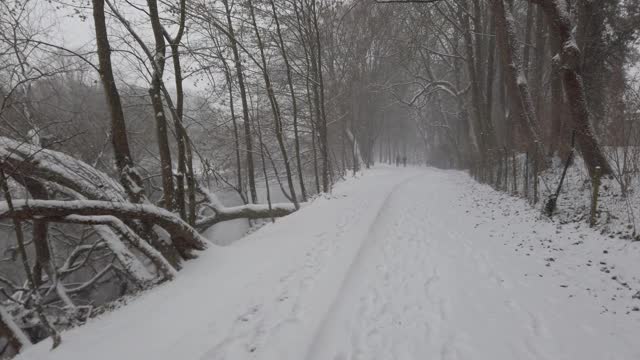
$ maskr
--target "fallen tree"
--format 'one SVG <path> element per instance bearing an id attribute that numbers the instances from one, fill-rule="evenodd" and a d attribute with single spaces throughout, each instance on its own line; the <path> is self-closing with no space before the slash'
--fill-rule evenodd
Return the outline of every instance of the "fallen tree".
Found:
<path id="1" fill-rule="evenodd" d="M 48 211 L 48 221 L 69 222 L 61 221 L 63 217 L 71 215 L 94 216 L 113 216 L 121 220 L 129 227 L 137 227 L 130 222 L 134 219 L 143 223 L 159 225 L 171 235 L 172 244 L 183 258 L 192 258 L 194 250 L 203 250 L 208 242 L 193 228 L 186 223 L 176 214 L 148 203 L 142 204 L 129 203 L 123 187 L 115 180 L 104 173 L 80 160 L 60 152 L 4 137 L 0 137 L 0 157 L 3 161 L 1 165 L 9 168 L 7 173 L 18 180 L 25 178 L 44 183 L 49 187 L 74 199 L 70 201 L 54 201 L 50 203 L 39 203 L 32 201 L 22 203 L 23 210 L 19 216 L 28 219 L 43 215 L 29 214 L 37 209 L 32 206 L 43 206 L 37 211 Z M 199 187 L 200 193 L 205 196 L 204 206 L 214 211 L 214 215 L 196 220 L 196 229 L 203 231 L 209 227 L 221 222 L 242 218 L 255 219 L 286 216 L 296 210 L 293 204 L 276 204 L 270 209 L 265 205 L 252 204 L 234 207 L 225 207 L 210 193 Z M 107 229 L 101 228 L 102 234 L 114 230 L 112 226 Z M 134 229 L 134 233 L 143 236 L 138 229 Z M 123 236 L 123 231 L 117 230 L 119 236 Z"/>
<path id="2" fill-rule="evenodd" d="M 10 211 L 6 203 L 0 203 L 0 218 L 18 218 L 22 220 L 42 219 L 54 222 L 58 221 L 65 222 L 64 218 L 71 215 L 92 216 L 111 216 L 123 220 L 129 220 L 133 219 L 151 222 L 161 227 L 171 235 L 172 239 L 179 242 L 183 250 L 205 250 L 209 242 L 194 229 L 172 212 L 149 204 L 135 204 L 124 202 L 112 202 L 92 200 L 76 200 L 68 201 L 46 200 L 14 200 L 14 211 Z"/>
<path id="3" fill-rule="evenodd" d="M 206 230 L 210 227 L 221 222 L 242 218 L 254 220 L 258 219 L 287 216 L 297 210 L 294 204 L 290 203 L 280 203 L 268 205 L 256 204 L 250 204 L 232 207 L 224 207 L 217 197 L 209 191 L 198 186 L 197 189 L 205 198 L 204 205 L 214 213 L 214 215 L 202 217 L 196 222 L 196 228 L 202 232 Z"/>
<path id="4" fill-rule="evenodd" d="M 0 158 L 7 169 L 7 176 L 30 178 L 59 185 L 59 191 L 65 191 L 68 195 L 79 194 L 88 199 L 122 202 L 126 201 L 125 190 L 116 180 L 88 164 L 78 159 L 60 152 L 40 147 L 27 142 L 23 142 L 0 136 Z"/>
<path id="5" fill-rule="evenodd" d="M 194 229 L 176 214 L 147 202 L 142 204 L 128 202 L 124 187 L 108 175 L 80 160 L 60 152 L 5 137 L 0 137 L 0 166 L 20 184 L 31 184 L 63 197 L 65 200 L 47 200 L 36 199 L 24 200 L 16 199 L 13 211 L 9 210 L 6 202 L 0 202 L 0 218 L 15 218 L 32 221 L 36 224 L 51 222 L 91 225 L 118 260 L 123 268 L 136 282 L 144 284 L 153 281 L 153 276 L 128 248 L 134 248 L 149 259 L 166 280 L 174 278 L 179 261 L 171 258 L 171 252 L 163 251 L 164 240 L 158 240 L 162 233 L 158 227 L 170 234 L 170 244 L 183 259 L 195 257 L 195 251 L 204 250 L 210 242 L 198 233 L 220 222 L 242 218 L 255 219 L 285 216 L 297 210 L 293 204 L 275 204 L 271 209 L 265 205 L 252 204 L 225 208 L 212 193 L 199 187 L 200 192 L 204 197 L 203 205 L 213 211 L 213 215 L 199 218 Z"/>
<path id="6" fill-rule="evenodd" d="M 241 206 L 229 207 L 214 209 L 215 214 L 201 219 L 196 222 L 196 228 L 202 231 L 218 223 L 231 220 L 243 218 L 254 220 L 259 219 L 275 217 L 282 217 L 290 214 L 296 211 L 295 206 L 290 203 L 279 203 L 271 205 L 271 210 L 267 205 L 257 204 L 250 204 Z"/>
<path id="7" fill-rule="evenodd" d="M 21 286 L 7 278 L 0 278 L 0 283 L 9 286 L 0 290 L 7 299 L 14 299 L 15 314 L 27 314 L 18 309 L 31 306 L 24 299 L 36 293 L 42 294 L 42 305 L 50 307 L 48 311 L 67 317 L 70 324 L 75 322 L 89 306 L 83 305 L 90 290 L 117 279 L 119 286 L 142 288 L 176 277 L 182 260 L 192 258 L 212 244 L 200 232 L 218 223 L 241 218 L 252 219 L 280 217 L 296 211 L 295 204 L 276 204 L 271 206 L 256 204 L 226 207 L 209 191 L 198 187 L 203 198 L 198 202 L 201 208 L 194 227 L 182 219 L 180 215 L 155 205 L 145 195 L 141 187 L 139 193 L 144 195 L 134 200 L 127 193 L 124 186 L 111 176 L 80 160 L 66 154 L 25 142 L 0 136 L 0 169 L 6 186 L 8 177 L 14 179 L 13 190 L 6 188 L 6 201 L 0 201 L 0 220 L 10 219 L 17 223 L 31 224 L 31 240 L 23 243 L 32 244 L 36 250 L 34 256 L 23 252 L 23 265 L 33 264 L 35 279 L 30 287 Z M 48 228 L 69 227 L 65 224 L 82 225 L 82 232 L 89 230 L 93 237 L 89 242 L 72 241 L 76 246 L 64 250 L 62 264 L 56 262 L 52 252 L 52 241 L 56 236 Z M 72 238 L 74 230 L 61 236 Z M 12 199 L 12 191 L 22 195 Z M 61 301 L 63 306 L 54 305 Z"/>

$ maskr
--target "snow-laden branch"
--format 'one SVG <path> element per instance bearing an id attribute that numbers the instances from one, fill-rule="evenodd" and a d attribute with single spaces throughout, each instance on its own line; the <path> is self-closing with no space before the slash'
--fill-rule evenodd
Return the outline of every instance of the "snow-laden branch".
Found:
<path id="1" fill-rule="evenodd" d="M 112 201 L 126 201 L 124 188 L 113 178 L 82 161 L 60 152 L 46 149 L 27 143 L 0 136 L 0 160 L 8 165 L 6 171 L 9 176 L 17 177 L 22 176 L 30 178 L 45 180 L 71 190 L 89 199 Z"/>
<path id="2" fill-rule="evenodd" d="M 0 330 L 4 330 L 3 336 L 5 336 L 11 345 L 18 351 L 22 348 L 28 346 L 32 344 L 29 339 L 19 326 L 15 323 L 13 319 L 7 311 L 0 304 Z"/>
<path id="3" fill-rule="evenodd" d="M 84 245 L 80 245 L 74 248 L 74 249 L 64 262 L 62 266 L 58 269 L 58 273 L 62 276 L 67 275 L 83 267 L 89 259 L 91 254 L 96 251 L 109 247 L 107 245 L 102 239 L 92 244 Z M 76 264 L 76 261 L 81 255 L 86 253 L 83 260 L 80 263 Z"/>
<path id="4" fill-rule="evenodd" d="M 121 220 L 114 216 L 87 216 L 69 215 L 60 220 L 63 222 L 93 225 L 107 225 L 117 233 L 128 241 L 137 249 L 150 259 L 159 271 L 163 274 L 165 279 L 170 280 L 174 279 L 177 275 L 177 271 L 166 259 L 162 254 L 139 236 Z M 111 250 L 115 253 L 114 249 L 107 243 Z"/>
<path id="5" fill-rule="evenodd" d="M 198 187 L 198 191 L 203 194 L 207 201 L 207 205 L 214 213 L 213 215 L 199 219 L 196 223 L 196 229 L 203 231 L 216 224 L 222 222 L 242 218 L 253 219 L 257 219 L 286 216 L 296 211 L 295 205 L 291 203 L 281 203 L 271 204 L 271 210 L 267 204 L 251 204 L 232 207 L 224 207 L 216 195 L 201 187 Z"/>
<path id="6" fill-rule="evenodd" d="M 124 188 L 114 179 L 82 161 L 60 152 L 42 148 L 38 146 L 0 136 L 0 159 L 5 166 L 8 173 L 19 181 L 26 178 L 45 183 L 48 187 L 78 200 L 76 204 L 84 202 L 88 199 L 104 201 L 113 204 L 119 203 L 123 205 L 127 201 Z M 78 223 L 91 224 L 105 241 L 110 250 L 115 254 L 126 272 L 139 283 L 147 283 L 154 278 L 136 257 L 121 241 L 121 237 L 130 242 L 144 254 L 150 258 L 167 279 L 172 277 L 171 271 L 163 269 L 165 265 L 155 258 L 156 254 L 148 249 L 141 248 L 142 244 L 137 245 L 135 235 L 139 237 L 119 220 L 103 218 L 99 221 L 74 221 Z M 64 222 L 73 222 L 66 218 Z M 126 222 L 130 219 L 122 217 Z"/>
<path id="7" fill-rule="evenodd" d="M 14 217 L 25 219 L 42 218 L 51 221 L 64 221 L 69 215 L 92 216 L 112 216 L 122 220 L 141 220 L 158 225 L 167 231 L 171 236 L 176 246 L 186 251 L 193 250 L 204 250 L 210 243 L 194 229 L 176 215 L 164 209 L 152 205 L 90 200 L 58 201 L 51 200 L 14 200 L 14 211 L 10 213 L 6 202 L 0 202 L 0 219 Z"/>
<path id="8" fill-rule="evenodd" d="M 408 101 L 403 99 L 397 94 L 393 93 L 397 100 L 403 104 L 411 107 L 422 97 L 427 97 L 436 92 L 443 92 L 454 98 L 458 98 L 466 93 L 470 89 L 470 85 L 459 91 L 454 85 L 447 81 L 442 80 L 432 81 L 416 74 L 416 78 L 425 82 L 426 84 L 419 82 L 414 82 L 422 87 L 422 89 L 412 96 L 411 100 Z"/>
<path id="9" fill-rule="evenodd" d="M 280 217 L 288 215 L 296 211 L 295 206 L 291 203 L 277 203 L 272 205 L 271 210 L 266 204 L 251 204 L 239 206 L 223 208 L 218 210 L 214 215 L 201 219 L 195 224 L 198 229 L 204 230 L 220 222 L 242 218 L 251 219 L 258 219 L 274 217 Z"/>

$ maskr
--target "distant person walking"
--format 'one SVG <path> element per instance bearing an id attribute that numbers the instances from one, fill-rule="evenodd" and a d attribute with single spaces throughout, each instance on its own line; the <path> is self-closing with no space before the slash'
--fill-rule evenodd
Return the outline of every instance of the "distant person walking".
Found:
<path id="1" fill-rule="evenodd" d="M 403 162 L 403 166 L 406 167 L 407 163 L 407 157 L 405 156 L 402 158 Z"/>

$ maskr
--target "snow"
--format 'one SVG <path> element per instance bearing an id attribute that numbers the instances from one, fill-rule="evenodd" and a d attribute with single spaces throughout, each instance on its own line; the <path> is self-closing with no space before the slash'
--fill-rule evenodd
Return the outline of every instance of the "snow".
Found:
<path id="1" fill-rule="evenodd" d="M 42 176 L 46 179 L 64 186 L 65 192 L 69 190 L 80 194 L 84 197 L 100 200 L 111 201 L 124 201 L 124 189 L 116 180 L 82 161 L 60 152 L 39 147 L 26 142 L 22 142 L 0 136 L 0 157 L 9 161 L 14 161 L 24 167 L 23 171 L 30 172 L 37 176 Z"/>
<path id="2" fill-rule="evenodd" d="M 198 259 L 187 263 L 176 279 L 148 291 L 121 308 L 91 321 L 85 326 L 64 332 L 62 346 L 50 352 L 50 340 L 36 345 L 17 358 L 24 360 L 61 359 L 68 360 L 91 359 L 295 359 L 492 359 L 640 359 L 640 312 L 634 310 L 640 303 L 633 295 L 640 288 L 638 259 L 640 243 L 604 238 L 586 227 L 574 224 L 560 225 L 542 218 L 523 201 L 494 191 L 471 180 L 465 173 L 432 169 L 379 167 L 337 185 L 332 195 L 319 198 L 297 212 L 273 223 L 226 247 L 209 247 Z"/>
<path id="3" fill-rule="evenodd" d="M 518 86 L 528 85 L 526 84 L 528 83 L 526 77 L 522 71 L 519 71 L 518 73 L 516 82 Z"/>
<path id="4" fill-rule="evenodd" d="M 95 225 L 93 227 L 107 245 L 112 252 L 117 258 L 122 267 L 133 277 L 138 281 L 144 284 L 153 281 L 154 277 L 145 267 L 142 263 L 129 249 L 111 229 L 109 226 L 103 225 Z"/>

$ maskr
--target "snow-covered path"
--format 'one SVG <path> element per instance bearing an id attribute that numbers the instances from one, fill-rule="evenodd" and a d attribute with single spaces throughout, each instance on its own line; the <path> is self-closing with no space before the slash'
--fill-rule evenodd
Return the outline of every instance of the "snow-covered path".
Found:
<path id="1" fill-rule="evenodd" d="M 182 359 L 357 360 L 453 359 L 494 360 L 531 359 L 640 359 L 640 324 L 638 312 L 626 311 L 637 301 L 631 298 L 637 279 L 638 246 L 625 244 L 625 253 L 617 258 L 616 281 L 596 266 L 586 265 L 587 257 L 599 262 L 603 246 L 619 246 L 590 239 L 590 230 L 565 229 L 539 219 L 519 200 L 511 199 L 472 182 L 463 173 L 428 169 L 377 168 L 337 186 L 331 199 L 318 199 L 310 205 L 228 247 L 212 247 L 180 272 L 178 280 L 148 292 L 121 309 L 64 334 L 62 347 L 49 353 L 47 341 L 28 350 L 20 359 L 140 359 L 169 360 Z M 620 290 L 621 278 L 628 285 Z"/>
<path id="2" fill-rule="evenodd" d="M 595 303 L 581 304 L 573 300 L 557 284 L 529 279 L 523 275 L 527 270 L 536 271 L 536 265 L 516 254 L 501 241 L 492 240 L 478 225 L 482 217 L 467 210 L 475 208 L 472 197 L 460 197 L 462 182 L 454 180 L 448 173 L 432 171 L 404 184 L 391 195 L 381 212 L 355 262 L 331 311 L 308 354 L 308 359 L 396 359 L 400 360 L 423 359 L 640 359 L 640 346 L 637 341 L 638 328 L 618 326 L 615 318 L 601 315 Z M 492 225 L 501 226 L 500 219 Z"/>

